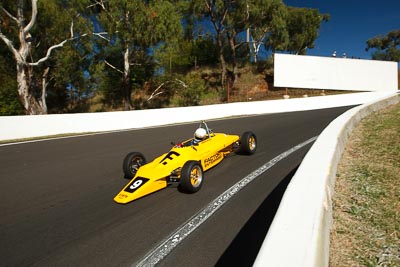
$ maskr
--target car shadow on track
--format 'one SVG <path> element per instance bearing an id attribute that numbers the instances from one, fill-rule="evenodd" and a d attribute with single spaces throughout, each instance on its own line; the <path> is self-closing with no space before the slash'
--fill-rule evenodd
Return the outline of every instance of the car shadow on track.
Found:
<path id="1" fill-rule="evenodd" d="M 283 195 L 291 179 L 297 170 L 297 167 L 289 173 L 262 203 L 243 227 L 219 259 L 215 266 L 219 267 L 230 266 L 252 266 L 262 245 L 262 244 L 272 222 L 278 208 Z"/>

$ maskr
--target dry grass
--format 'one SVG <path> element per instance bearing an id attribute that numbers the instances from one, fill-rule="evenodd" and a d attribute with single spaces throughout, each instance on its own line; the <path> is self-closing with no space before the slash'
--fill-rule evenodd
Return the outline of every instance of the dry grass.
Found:
<path id="1" fill-rule="evenodd" d="M 274 88 L 272 83 L 267 84 L 265 73 L 255 74 L 250 67 L 246 67 L 241 69 L 240 70 L 240 76 L 235 83 L 234 87 L 230 92 L 229 102 L 240 102 L 257 101 L 270 100 L 283 99 L 283 96 L 287 94 L 291 98 L 313 97 L 314 96 L 330 95 L 354 93 L 354 91 L 334 90 L 325 90 L 301 88 L 279 88 Z M 206 95 L 202 97 L 201 105 L 216 104 L 221 103 L 221 97 L 217 94 L 213 94 L 209 95 Z"/>
<path id="2" fill-rule="evenodd" d="M 335 194 L 333 202 L 333 226 L 331 232 L 331 243 L 330 266 L 400 266 L 400 121 L 400 103 L 365 118 L 353 132 L 349 140 L 339 165 L 335 188 Z"/>

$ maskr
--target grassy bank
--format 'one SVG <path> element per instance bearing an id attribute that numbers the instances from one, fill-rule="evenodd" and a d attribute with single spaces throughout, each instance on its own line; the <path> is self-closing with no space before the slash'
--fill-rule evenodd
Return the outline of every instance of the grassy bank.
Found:
<path id="1" fill-rule="evenodd" d="M 333 226 L 331 232 L 331 245 L 330 266 L 400 266 L 400 103 L 364 118 L 351 135 L 338 168 L 333 205 Z"/>

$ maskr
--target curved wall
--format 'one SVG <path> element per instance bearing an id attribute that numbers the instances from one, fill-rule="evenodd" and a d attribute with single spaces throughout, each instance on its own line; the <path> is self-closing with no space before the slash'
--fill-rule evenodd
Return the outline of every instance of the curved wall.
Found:
<path id="1" fill-rule="evenodd" d="M 242 102 L 226 104 L 178 108 L 171 108 L 114 112 L 71 114 L 42 115 L 32 116 L 6 116 L 0 117 L 0 141 L 13 140 L 46 136 L 51 136 L 63 134 L 73 134 L 112 131 L 132 129 L 188 122 L 194 122 L 219 118 L 248 115 L 298 111 L 303 110 L 321 109 L 339 106 L 358 105 L 389 93 L 386 92 L 375 92 L 373 93 L 360 93 L 352 94 L 314 97 L 293 99 L 250 102 Z"/>
<path id="2" fill-rule="evenodd" d="M 329 124 L 321 134 L 306 155 L 296 173 L 287 187 L 276 215 L 253 266 L 313 266 L 317 267 L 329 265 L 329 236 L 332 218 L 332 196 L 334 192 L 334 184 L 336 176 L 337 167 L 349 135 L 362 118 L 375 111 L 400 102 L 400 94 L 379 99 L 349 110 Z"/>

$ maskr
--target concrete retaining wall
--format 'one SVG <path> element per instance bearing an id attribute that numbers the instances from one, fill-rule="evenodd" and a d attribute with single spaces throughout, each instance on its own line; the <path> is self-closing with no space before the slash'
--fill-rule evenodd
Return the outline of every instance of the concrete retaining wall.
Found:
<path id="1" fill-rule="evenodd" d="M 275 54 L 274 59 L 274 87 L 310 88 L 330 90 L 328 89 L 359 91 L 396 91 L 398 88 L 398 63 L 385 61 L 326 57 L 306 56 L 282 54 Z"/>
<path id="2" fill-rule="evenodd" d="M 131 129 L 148 127 L 178 123 L 189 122 L 234 116 L 274 113 L 318 109 L 340 106 L 355 105 L 362 104 L 377 98 L 389 94 L 386 92 L 376 92 L 372 93 L 359 93 L 347 95 L 340 95 L 281 100 L 236 103 L 193 107 L 177 108 L 172 108 L 118 112 L 74 114 L 48 115 L 26 116 L 12 116 L 0 117 L 0 141 L 64 134 L 71 134 L 110 131 Z"/>
<path id="3" fill-rule="evenodd" d="M 329 266 L 329 237 L 332 220 L 332 198 L 337 167 L 349 135 L 362 118 L 375 111 L 400 102 L 400 94 L 395 94 L 394 96 L 386 97 L 373 101 L 352 109 L 337 118 L 323 131 L 307 154 L 290 183 L 283 197 L 279 208 L 255 262 L 253 266 L 285 266 L 316 267 Z"/>

